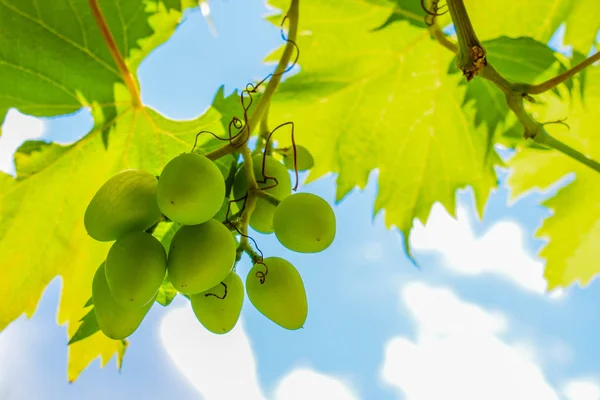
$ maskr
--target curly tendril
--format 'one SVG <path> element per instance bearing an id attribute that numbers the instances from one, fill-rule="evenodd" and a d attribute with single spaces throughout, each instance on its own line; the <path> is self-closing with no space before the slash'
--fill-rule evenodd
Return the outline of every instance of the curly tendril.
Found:
<path id="1" fill-rule="evenodd" d="M 426 0 L 421 0 L 421 6 L 427 15 L 425 16 L 424 21 L 427 26 L 432 26 L 435 22 L 435 17 L 441 16 L 447 13 L 448 9 L 441 12 L 440 11 L 443 7 L 447 7 L 446 3 L 445 5 L 439 6 L 439 0 L 433 0 L 431 6 L 431 10 L 425 5 Z"/>
<path id="2" fill-rule="evenodd" d="M 264 272 L 262 271 L 257 271 L 255 274 L 255 275 L 259 280 L 261 284 L 264 284 L 266 277 L 268 274 L 268 267 L 263 261 L 259 261 L 255 264 L 260 264 L 264 266 L 265 270 Z"/>
<path id="3" fill-rule="evenodd" d="M 284 25 L 288 17 L 287 13 L 282 20 L 280 27 L 281 38 L 287 43 L 291 43 L 296 48 L 296 54 L 294 59 L 290 66 L 281 72 L 277 73 L 270 73 L 264 78 L 256 84 L 250 83 L 246 84 L 246 88 L 240 92 L 240 100 L 243 111 L 243 120 L 236 116 L 233 117 L 228 126 L 228 138 L 224 138 L 220 137 L 214 133 L 206 130 L 199 132 L 196 136 L 191 152 L 195 150 L 200 135 L 207 132 L 217 139 L 223 141 L 228 141 L 234 148 L 239 148 L 247 144 L 251 130 L 248 113 L 254 101 L 253 94 L 258 93 L 258 89 L 267 81 L 271 78 L 277 76 L 282 76 L 292 70 L 297 64 L 300 54 L 300 49 L 296 42 L 288 38 L 284 32 Z M 238 144 L 234 140 L 244 132 L 244 127 L 248 132 L 246 138 Z M 232 134 L 233 129 L 237 130 L 236 134 Z"/>
<path id="4" fill-rule="evenodd" d="M 285 126 L 290 125 L 291 127 L 291 137 L 294 159 L 295 181 L 295 185 L 293 189 L 296 192 L 299 182 L 299 176 L 297 164 L 297 150 L 295 141 L 294 130 L 294 126 L 295 126 L 293 122 L 289 121 L 281 124 L 274 128 L 269 134 L 266 139 L 265 148 L 266 149 L 268 148 L 270 140 L 274 133 Z M 266 150 L 263 154 L 263 161 L 262 170 L 263 176 L 266 176 L 265 172 Z"/>
<path id="5" fill-rule="evenodd" d="M 217 295 L 213 293 L 209 293 L 205 294 L 205 297 L 213 296 L 217 298 L 222 300 L 226 298 L 228 292 L 227 285 L 223 282 L 221 282 L 221 284 L 224 288 L 224 293 L 222 297 Z"/>

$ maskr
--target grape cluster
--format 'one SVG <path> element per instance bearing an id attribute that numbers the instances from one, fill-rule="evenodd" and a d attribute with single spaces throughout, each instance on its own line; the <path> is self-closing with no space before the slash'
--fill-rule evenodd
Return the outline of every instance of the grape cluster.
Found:
<path id="1" fill-rule="evenodd" d="M 100 188 L 89 204 L 84 217 L 85 228 L 92 238 L 101 242 L 114 241 L 103 263 L 96 271 L 92 285 L 92 299 L 99 328 L 107 336 L 114 339 L 125 339 L 137 329 L 155 301 L 161 285 L 168 279 L 176 290 L 190 299 L 193 311 L 200 323 L 210 331 L 219 334 L 229 332 L 237 324 L 244 300 L 244 286 L 249 299 L 258 311 L 281 327 L 292 330 L 301 328 L 305 323 L 308 311 L 306 291 L 300 274 L 292 264 L 279 257 L 264 258 L 252 249 L 238 225 L 249 193 L 244 164 L 238 165 L 230 194 L 219 166 L 203 155 L 191 152 L 179 155 L 167 163 L 159 177 L 142 170 L 130 169 L 117 173 Z M 327 249 L 334 240 L 336 229 L 335 214 L 326 201 L 311 193 L 293 193 L 289 170 L 306 170 L 312 167 L 312 157 L 306 148 L 297 146 L 289 149 L 276 149 L 274 154 L 257 154 L 252 157 L 254 174 L 262 194 L 256 197 L 255 208 L 249 216 L 249 224 L 255 231 L 265 234 L 274 234 L 284 247 L 299 253 L 315 253 Z M 167 249 L 153 234 L 153 229 L 163 221 L 171 221 L 179 226 Z M 234 269 L 244 250 L 250 254 L 254 263 L 244 284 Z M 228 213 L 234 204 L 238 207 L 238 218 L 232 221 L 222 214 L 224 206 Z"/>

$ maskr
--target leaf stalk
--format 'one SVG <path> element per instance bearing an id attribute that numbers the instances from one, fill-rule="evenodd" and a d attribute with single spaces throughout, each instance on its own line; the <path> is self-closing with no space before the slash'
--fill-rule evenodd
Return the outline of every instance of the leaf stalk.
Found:
<path id="1" fill-rule="evenodd" d="M 104 17 L 97 0 L 89 0 L 89 4 L 94 18 L 98 27 L 99 28 L 113 59 L 115 62 L 123 80 L 127 87 L 131 97 L 134 108 L 142 108 L 142 103 L 139 89 L 121 54 Z"/>

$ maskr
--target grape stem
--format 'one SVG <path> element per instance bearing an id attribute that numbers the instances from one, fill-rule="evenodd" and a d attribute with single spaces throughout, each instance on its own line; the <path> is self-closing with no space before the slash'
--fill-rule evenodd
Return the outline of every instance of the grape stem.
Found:
<path id="1" fill-rule="evenodd" d="M 477 75 L 491 82 L 504 93 L 508 107 L 515 115 L 524 129 L 524 139 L 558 151 L 600 173 L 600 164 L 592 159 L 555 138 L 548 133 L 543 124 L 534 119 L 525 108 L 524 100 L 535 101 L 531 95 L 540 94 L 553 89 L 560 85 L 600 59 L 600 52 L 596 53 L 567 71 L 545 82 L 535 85 L 516 82 L 511 82 L 502 75 L 487 61 L 485 49 L 478 40 L 464 4 L 464 0 L 447 0 L 447 5 L 457 32 L 458 43 L 455 43 L 446 36 L 435 20 L 431 24 L 429 29 L 432 36 L 443 46 L 457 55 L 457 67 L 462 70 L 468 82 Z"/>
<path id="2" fill-rule="evenodd" d="M 280 204 L 280 200 L 274 196 L 267 192 L 263 190 L 259 190 L 256 192 L 256 196 L 262 198 L 266 200 L 270 203 L 275 206 L 277 206 Z"/>
<path id="3" fill-rule="evenodd" d="M 263 118 L 269 107 L 272 97 L 276 90 L 281 79 L 282 75 L 287 68 L 294 50 L 297 36 L 299 13 L 299 0 L 292 0 L 290 7 L 287 13 L 287 17 L 289 20 L 289 27 L 288 40 L 275 71 L 272 76 L 259 100 L 257 105 L 248 122 L 238 136 L 229 143 L 205 155 L 210 159 L 215 160 L 238 149 L 241 144 L 247 142 L 253 130 Z M 251 161 L 248 165 L 252 167 Z"/>
<path id="4" fill-rule="evenodd" d="M 247 238 L 242 238 L 242 240 L 238 248 L 239 253 L 246 252 L 244 253 L 248 254 L 251 259 L 253 264 L 255 264 L 259 262 L 262 262 L 263 258 L 260 254 L 253 250 L 248 241 Z"/>

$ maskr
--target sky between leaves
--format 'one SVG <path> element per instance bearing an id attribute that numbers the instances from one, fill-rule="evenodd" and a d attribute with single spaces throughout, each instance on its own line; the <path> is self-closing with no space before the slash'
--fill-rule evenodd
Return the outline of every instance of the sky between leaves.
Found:
<path id="1" fill-rule="evenodd" d="M 371 169 L 379 168 L 376 212 L 384 210 L 386 223 L 408 234 L 416 217 L 425 222 L 434 203 L 440 202 L 453 214 L 456 206 L 455 190 L 468 185 L 473 188 L 480 212 L 496 182 L 494 167 L 503 163 L 490 149 L 490 136 L 502 142 L 502 134 L 513 122 L 503 110 L 483 106 L 499 102 L 494 88 L 484 84 L 474 88 L 461 84 L 461 76 L 451 73 L 452 54 L 430 39 L 409 1 L 345 1 L 301 0 L 300 73 L 284 81 L 272 104 L 270 124 L 294 120 L 300 141 L 314 153 L 316 164 L 310 180 L 329 172 L 337 172 L 337 200 L 341 199 L 357 186 L 365 188 Z M 0 304 L 0 330 L 24 312 L 31 315 L 44 288 L 55 275 L 63 276 L 64 284 L 58 323 L 69 322 L 69 333 L 75 332 L 89 296 L 91 277 L 108 248 L 88 238 L 82 226 L 83 210 L 99 186 L 111 175 L 126 167 L 140 167 L 157 174 L 171 156 L 190 149 L 194 134 L 202 128 L 223 133 L 222 116 L 215 107 L 193 121 L 172 121 L 147 108 L 135 110 L 93 20 L 87 2 L 61 0 L 36 8 L 36 2 L 12 0 L 0 3 L 0 25 L 8 27 L 0 37 L 0 73 L 9 78 L 0 90 L 0 116 L 10 107 L 38 116 L 61 115 L 89 105 L 97 125 L 83 140 L 68 146 L 41 143 L 27 144 L 16 154 L 16 180 L 0 174 L 0 265 L 16 265 L 20 268 L 0 270 L 0 289 L 11 301 Z M 516 195 L 539 187 L 545 188 L 572 171 L 576 180 L 545 204 L 555 210 L 540 232 L 551 239 L 542 254 L 549 259 L 546 272 L 551 287 L 568 285 L 578 279 L 585 283 L 599 270 L 594 262 L 600 255 L 593 245 L 600 234 L 600 215 L 595 215 L 595 175 L 552 152 L 519 147 L 519 155 L 507 163 L 515 168 L 510 181 Z M 539 81 L 571 61 L 550 54 L 543 46 L 561 22 L 567 22 L 567 40 L 572 39 L 576 50 L 587 54 L 599 25 L 587 12 L 592 2 L 563 1 L 554 3 L 513 0 L 500 3 L 466 2 L 481 40 L 490 41 L 490 61 L 497 63 L 500 72 L 519 80 Z M 100 1 L 108 24 L 133 74 L 142 59 L 171 35 L 187 3 L 173 0 L 120 2 Z M 554 94 L 539 97 L 544 101 L 534 111 L 552 121 L 568 115 L 571 131 L 555 131 L 589 154 L 598 153 L 592 122 L 600 103 L 594 91 L 600 80 L 595 66 L 586 76 L 584 98 L 580 99 L 580 90 L 562 91 L 562 101 Z M 72 380 L 100 351 L 105 360 L 122 345 L 96 335 L 71 347 L 69 375 Z M 379 31 L 391 14 L 401 16 Z M 272 5 L 285 9 L 288 1 L 276 0 Z M 27 252 L 31 242 L 45 251 Z M 271 19 L 279 24 L 281 14 Z"/>

